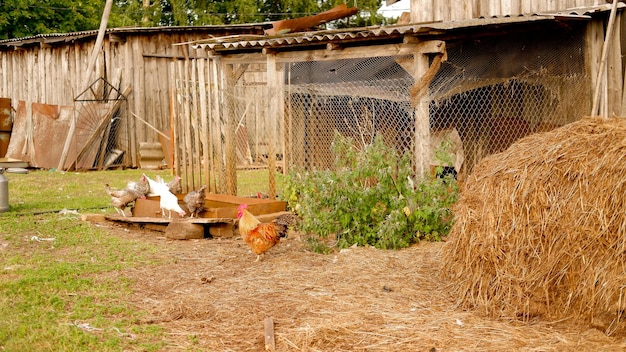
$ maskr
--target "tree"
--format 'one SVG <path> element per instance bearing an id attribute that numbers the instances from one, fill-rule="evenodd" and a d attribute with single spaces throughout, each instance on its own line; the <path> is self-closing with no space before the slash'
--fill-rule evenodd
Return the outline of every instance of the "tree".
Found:
<path id="1" fill-rule="evenodd" d="M 254 23 L 301 17 L 315 14 L 329 9 L 344 2 L 343 0 L 116 0 L 109 21 L 109 28 L 135 26 L 179 26 Z M 16 38 L 49 33 L 64 33 L 98 29 L 104 4 L 102 0 L 13 0 L 0 2 L 0 39 Z M 347 27 L 371 25 L 384 23 L 384 19 L 375 12 L 380 6 L 381 0 L 354 0 L 354 4 L 348 6 L 359 6 L 360 12 L 351 18 L 339 21 L 333 25 L 337 27 Z"/>
<path id="2" fill-rule="evenodd" d="M 97 0 L 51 0 L 44 2 L 37 0 L 13 0 L 11 1 L 0 1 L 0 39 L 15 38 L 50 33 L 66 33 L 98 28 L 101 15 L 105 2 Z"/>

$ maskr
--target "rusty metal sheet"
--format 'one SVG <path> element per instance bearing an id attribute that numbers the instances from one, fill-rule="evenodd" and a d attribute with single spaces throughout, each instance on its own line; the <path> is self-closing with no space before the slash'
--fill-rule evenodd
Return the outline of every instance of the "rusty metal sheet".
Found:
<path id="1" fill-rule="evenodd" d="M 13 124 L 11 112 L 11 98 L 0 98 L 0 157 L 4 157 L 8 149 L 8 146 L 10 142 L 11 132 Z"/>
<path id="2" fill-rule="evenodd" d="M 31 156 L 31 165 L 33 166 L 47 169 L 56 168 L 60 160 L 73 112 L 73 107 L 69 106 L 62 106 L 36 103 L 32 103 L 32 148 L 34 152 Z"/>
<path id="3" fill-rule="evenodd" d="M 0 131 L 11 132 L 13 123 L 11 113 L 11 98 L 0 98 Z"/>
<path id="4" fill-rule="evenodd" d="M 10 140 L 11 132 L 1 131 L 0 132 L 0 157 L 4 157 L 6 154 Z"/>
<path id="5" fill-rule="evenodd" d="M 6 152 L 5 157 L 10 158 L 20 159 L 27 162 L 31 160 L 25 150 L 27 123 L 27 105 L 25 101 L 19 100 L 17 105 L 13 123 L 13 130 L 9 144 Z"/>
<path id="6" fill-rule="evenodd" d="M 45 168 L 57 168 L 64 145 L 65 138 L 69 129 L 69 123 L 75 109 L 71 106 L 63 106 L 35 103 L 30 104 L 24 101 L 18 101 L 13 124 L 13 130 L 7 150 L 6 157 L 14 158 L 29 162 L 32 167 Z"/>

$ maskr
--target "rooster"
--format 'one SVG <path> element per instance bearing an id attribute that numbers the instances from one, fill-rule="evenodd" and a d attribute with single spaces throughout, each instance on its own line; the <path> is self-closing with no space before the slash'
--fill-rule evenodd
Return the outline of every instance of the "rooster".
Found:
<path id="1" fill-rule="evenodd" d="M 125 208 L 131 203 L 135 201 L 143 195 L 136 190 L 131 188 L 127 188 L 120 190 L 112 190 L 109 185 L 110 184 L 105 184 L 105 188 L 107 192 L 111 197 L 111 201 L 117 213 L 125 217 Z"/>
<path id="2" fill-rule="evenodd" d="M 184 196 L 183 200 L 186 205 L 191 217 L 197 216 L 200 212 L 204 211 L 205 203 L 205 197 L 206 199 L 205 192 L 206 186 L 202 186 L 200 189 L 190 192 Z"/>
<path id="3" fill-rule="evenodd" d="M 289 226 L 294 224 L 295 215 L 291 214 L 287 214 L 279 216 L 271 222 L 267 223 L 262 223 L 253 215 L 247 210 L 248 204 L 241 204 L 238 208 L 237 218 L 239 219 L 238 228 L 243 239 L 257 256 L 256 262 L 260 259 L 261 255 L 280 242 L 281 238 L 286 237 Z"/>

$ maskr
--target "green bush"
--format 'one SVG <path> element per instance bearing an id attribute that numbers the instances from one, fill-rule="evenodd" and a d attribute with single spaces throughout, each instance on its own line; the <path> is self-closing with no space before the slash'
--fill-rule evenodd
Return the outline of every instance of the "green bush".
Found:
<path id="1" fill-rule="evenodd" d="M 330 249 L 323 244 L 334 238 L 336 247 L 343 248 L 353 245 L 370 245 L 383 249 L 399 249 L 423 240 L 437 241 L 450 231 L 453 219 L 450 207 L 456 200 L 458 192 L 456 181 L 448 176 L 444 178 L 426 177 L 416 182 L 409 153 L 400 154 L 394 149 L 386 146 L 382 138 L 378 137 L 371 144 L 358 151 L 351 139 L 345 138 L 336 133 L 333 144 L 334 153 L 337 157 L 332 170 L 316 171 L 291 171 L 285 182 L 285 191 L 290 208 L 296 211 L 303 219 L 300 230 L 308 234 L 312 249 L 318 252 L 326 252 Z"/>

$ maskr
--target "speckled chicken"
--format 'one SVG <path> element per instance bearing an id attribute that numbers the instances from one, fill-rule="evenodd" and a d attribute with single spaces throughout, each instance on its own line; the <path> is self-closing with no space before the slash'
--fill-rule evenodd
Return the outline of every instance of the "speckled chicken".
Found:
<path id="1" fill-rule="evenodd" d="M 111 197 L 111 201 L 117 213 L 125 217 L 125 208 L 131 203 L 135 201 L 142 196 L 141 193 L 133 189 L 127 188 L 120 190 L 112 190 L 109 185 L 110 184 L 105 184 L 105 188 L 107 192 Z"/>
<path id="2" fill-rule="evenodd" d="M 150 186 L 146 175 L 144 174 L 143 174 L 138 182 L 136 182 L 132 181 L 128 183 L 127 188 L 130 189 L 134 190 L 140 193 L 141 197 L 141 198 L 145 198 L 148 194 L 150 190 Z"/>
<path id="3" fill-rule="evenodd" d="M 200 212 L 204 211 L 205 207 L 205 202 L 206 196 L 205 192 L 206 186 L 203 186 L 197 190 L 195 190 L 190 192 L 184 196 L 183 200 L 190 214 L 190 217 L 198 216 Z"/>

